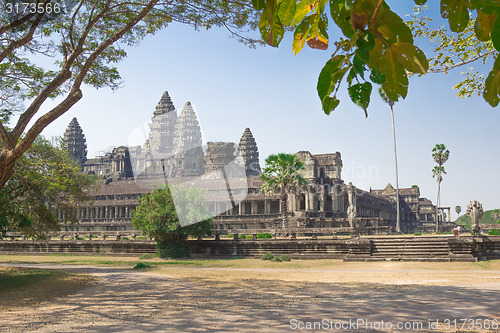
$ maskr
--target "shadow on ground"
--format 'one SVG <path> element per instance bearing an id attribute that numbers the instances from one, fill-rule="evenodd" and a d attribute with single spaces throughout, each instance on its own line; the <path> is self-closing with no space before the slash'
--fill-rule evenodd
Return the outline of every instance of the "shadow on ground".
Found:
<path id="1" fill-rule="evenodd" d="M 375 325 L 383 322 L 394 324 L 393 331 L 397 322 L 409 322 L 422 324 L 423 332 L 428 331 L 428 321 L 468 318 L 477 319 L 500 319 L 499 313 L 500 303 L 497 290 L 459 289 L 451 287 L 368 284 L 343 284 L 288 282 L 248 279 L 235 282 L 220 282 L 209 279 L 193 278 L 186 280 L 179 280 L 152 273 L 87 267 L 72 270 L 91 273 L 100 279 L 97 285 L 64 298 L 20 308 L 16 308 L 0 314 L 0 332 L 36 331 L 43 332 L 67 331 L 104 332 L 142 331 L 147 332 L 197 332 L 202 331 L 235 332 L 259 331 L 264 332 L 288 331 L 302 323 L 323 321 L 334 328 L 336 323 L 354 321 L 361 318 Z M 357 330 L 352 327 L 331 331 L 348 332 L 366 332 L 389 331 L 385 329 L 367 329 L 363 325 Z M 445 331 L 441 325 L 439 332 Z"/>

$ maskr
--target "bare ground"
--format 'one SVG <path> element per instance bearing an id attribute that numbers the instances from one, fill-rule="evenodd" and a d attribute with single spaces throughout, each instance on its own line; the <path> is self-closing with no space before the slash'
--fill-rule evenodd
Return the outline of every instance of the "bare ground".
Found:
<path id="1" fill-rule="evenodd" d="M 59 268 L 93 275 L 99 280 L 96 285 L 66 297 L 28 306 L 12 308 L 0 313 L 0 332 L 196 332 L 203 331 L 226 332 L 279 332 L 290 331 L 301 323 L 325 321 L 329 325 L 363 318 L 373 325 L 385 323 L 385 329 L 366 329 L 364 325 L 358 328 L 331 330 L 341 332 L 413 331 L 407 330 L 387 329 L 387 323 L 395 325 L 399 322 L 423 323 L 421 332 L 445 332 L 443 325 L 436 330 L 429 329 L 429 320 L 457 319 L 458 331 L 461 327 L 460 319 L 500 320 L 500 280 L 498 271 L 470 270 L 418 270 L 420 264 L 414 263 L 415 270 L 392 263 L 382 263 L 368 267 L 361 264 L 344 269 L 319 269 L 163 268 L 145 272 L 93 266 L 31 265 L 38 267 Z M 466 329 L 460 331 L 482 331 Z"/>

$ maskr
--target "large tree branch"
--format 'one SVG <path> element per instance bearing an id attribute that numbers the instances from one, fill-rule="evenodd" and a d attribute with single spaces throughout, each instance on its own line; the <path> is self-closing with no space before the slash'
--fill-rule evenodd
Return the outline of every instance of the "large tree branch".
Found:
<path id="1" fill-rule="evenodd" d="M 0 54 L 0 62 L 4 60 L 12 51 L 28 43 L 32 40 L 34 33 L 36 30 L 44 15 L 44 12 L 42 12 L 37 15 L 28 32 L 23 38 L 14 41 L 7 46 Z"/>
<path id="2" fill-rule="evenodd" d="M 51 110 L 38 119 L 35 123 L 29 130 L 24 137 L 16 146 L 12 152 L 15 158 L 19 158 L 24 152 L 30 148 L 32 144 L 38 136 L 43 130 L 47 126 L 56 119 L 67 111 L 83 97 L 81 90 L 72 90 L 64 100 Z"/>
<path id="3" fill-rule="evenodd" d="M 141 12 L 132 19 L 116 33 L 98 46 L 92 53 L 87 60 L 76 77 L 68 97 L 56 107 L 38 119 L 14 150 L 14 155 L 16 158 L 26 151 L 46 126 L 63 114 L 79 100 L 81 99 L 82 95 L 80 87 L 85 77 L 96 59 L 104 50 L 122 37 L 148 14 L 159 0 L 152 0 Z M 20 136 L 35 113 L 50 94 L 54 90 L 71 77 L 71 72 L 67 69 L 61 72 L 37 97 L 30 106 L 27 111 L 23 113 L 13 133 L 17 140 Z M 106 11 L 108 9 L 103 9 L 94 19 L 89 22 L 76 49 L 68 59 L 70 65 L 76 58 L 77 54 L 83 50 L 84 41 L 93 26 Z"/>
<path id="4" fill-rule="evenodd" d="M 80 72 L 76 78 L 74 83 L 72 89 L 79 89 L 88 71 L 91 67 L 94 62 L 97 58 L 104 50 L 117 41 L 127 33 L 132 28 L 146 16 L 154 7 L 159 0 L 151 0 L 141 11 L 141 12 L 128 22 L 128 23 L 112 36 L 103 42 L 92 52 L 83 66 Z"/>
<path id="5" fill-rule="evenodd" d="M 38 95 L 25 112 L 22 113 L 12 133 L 16 142 L 19 139 L 26 128 L 29 122 L 49 96 L 66 81 L 71 78 L 72 74 L 70 68 L 79 55 L 83 52 L 83 47 L 88 36 L 91 30 L 98 20 L 102 18 L 108 9 L 107 5 L 97 16 L 90 20 L 82 34 L 77 46 L 72 52 L 68 58 L 63 64 L 63 67 L 61 71 Z M 77 86 L 78 90 L 80 85 Z M 85 74 L 88 72 L 88 68 Z"/>
<path id="6" fill-rule="evenodd" d="M 4 25 L 0 27 L 0 35 L 10 30 L 12 30 L 21 25 L 25 23 L 29 20 L 35 16 L 35 13 L 30 13 L 8 24 Z"/>

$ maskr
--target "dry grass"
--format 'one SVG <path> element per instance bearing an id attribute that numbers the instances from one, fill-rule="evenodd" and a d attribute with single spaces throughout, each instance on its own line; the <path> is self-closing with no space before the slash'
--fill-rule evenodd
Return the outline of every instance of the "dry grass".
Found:
<path id="1" fill-rule="evenodd" d="M 24 305 L 32 305 L 36 303 L 61 297 L 74 293 L 95 283 L 95 278 L 91 276 L 55 270 L 12 267 L 5 267 L 0 266 L 0 312 Z"/>

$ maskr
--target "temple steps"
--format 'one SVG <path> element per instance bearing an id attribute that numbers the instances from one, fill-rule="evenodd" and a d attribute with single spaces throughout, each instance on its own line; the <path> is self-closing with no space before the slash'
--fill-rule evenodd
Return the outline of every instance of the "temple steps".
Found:
<path id="1" fill-rule="evenodd" d="M 447 238 L 439 237 L 429 237 L 427 238 L 419 237 L 417 238 L 376 238 L 372 239 L 371 251 L 369 261 L 400 260 L 404 260 L 409 261 L 413 260 L 417 261 L 449 261 L 454 258 L 450 258 L 450 249 Z M 462 260 L 469 261 L 474 261 L 478 260 L 470 256 L 470 258 L 462 258 Z"/>

